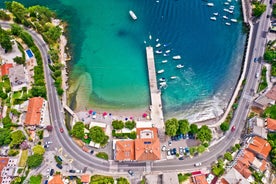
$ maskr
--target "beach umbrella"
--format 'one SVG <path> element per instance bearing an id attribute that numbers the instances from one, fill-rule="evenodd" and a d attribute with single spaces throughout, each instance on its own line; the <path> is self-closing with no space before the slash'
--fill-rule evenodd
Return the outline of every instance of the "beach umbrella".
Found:
<path id="1" fill-rule="evenodd" d="M 96 115 L 96 112 L 94 111 L 93 110 L 92 115 Z"/>
<path id="2" fill-rule="evenodd" d="M 145 118 L 147 117 L 147 113 L 143 113 L 142 117 Z"/>
<path id="3" fill-rule="evenodd" d="M 107 112 L 105 112 L 104 111 L 103 116 L 107 116 Z"/>
<path id="4" fill-rule="evenodd" d="M 92 114 L 93 110 L 91 109 L 87 112 L 90 114 Z"/>
<path id="5" fill-rule="evenodd" d="M 109 112 L 109 116 L 112 116 L 111 112 L 110 114 Z"/>
<path id="6" fill-rule="evenodd" d="M 131 115 L 130 119 L 132 120 L 133 118 Z"/>
<path id="7" fill-rule="evenodd" d="M 125 118 L 126 122 L 128 119 L 129 118 Z"/>

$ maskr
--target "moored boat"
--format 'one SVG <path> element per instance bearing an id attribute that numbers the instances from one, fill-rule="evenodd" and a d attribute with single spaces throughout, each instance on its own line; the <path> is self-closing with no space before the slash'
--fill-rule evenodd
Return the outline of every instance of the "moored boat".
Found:
<path id="1" fill-rule="evenodd" d="M 174 76 L 169 77 L 172 79 L 176 79 L 178 77 Z"/>
<path id="2" fill-rule="evenodd" d="M 136 20 L 137 18 L 137 17 L 133 11 L 131 10 L 130 9 L 129 13 L 133 20 Z"/>
<path id="3" fill-rule="evenodd" d="M 215 16 L 218 16 L 218 12 L 216 12 L 212 14 Z"/>
<path id="4" fill-rule="evenodd" d="M 173 56 L 173 59 L 177 60 L 182 58 L 181 57 L 180 55 L 175 55 L 177 56 Z"/>
<path id="5" fill-rule="evenodd" d="M 170 53 L 172 51 L 170 50 L 166 50 L 165 53 Z"/>
<path id="6" fill-rule="evenodd" d="M 162 63 L 167 63 L 169 61 L 167 60 L 162 60 Z"/>
<path id="7" fill-rule="evenodd" d="M 211 20 L 215 21 L 216 19 L 216 17 L 210 17 Z"/>
<path id="8" fill-rule="evenodd" d="M 224 23 L 228 26 L 230 26 L 232 24 L 228 22 Z"/>
<path id="9" fill-rule="evenodd" d="M 180 68 L 179 69 L 184 67 L 184 65 L 180 64 L 179 63 L 176 67 L 176 68 Z"/>
<path id="10" fill-rule="evenodd" d="M 160 78 L 159 81 L 161 82 L 165 82 L 167 80 L 164 78 Z"/>
<path id="11" fill-rule="evenodd" d="M 227 16 L 223 16 L 224 19 L 228 19 L 228 17 Z"/>
<path id="12" fill-rule="evenodd" d="M 159 42 L 156 46 L 157 48 L 161 46 L 161 44 Z"/>
<path id="13" fill-rule="evenodd" d="M 160 69 L 162 70 L 159 70 L 156 72 L 160 74 L 164 72 L 164 69 Z"/>
<path id="14" fill-rule="evenodd" d="M 207 3 L 207 6 L 212 7 L 214 6 L 214 3 Z"/>
<path id="15" fill-rule="evenodd" d="M 160 54 L 162 53 L 162 50 L 156 50 L 155 53 Z"/>
<path id="16" fill-rule="evenodd" d="M 237 22 L 237 19 L 230 19 L 232 23 L 233 22 Z"/>

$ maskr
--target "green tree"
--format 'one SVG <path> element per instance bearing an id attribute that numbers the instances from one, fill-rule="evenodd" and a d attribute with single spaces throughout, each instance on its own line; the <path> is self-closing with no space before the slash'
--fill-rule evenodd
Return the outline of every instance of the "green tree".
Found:
<path id="1" fill-rule="evenodd" d="M 195 124 L 191 124 L 190 127 L 190 132 L 193 134 L 197 134 L 198 132 L 198 126 Z"/>
<path id="2" fill-rule="evenodd" d="M 34 154 L 40 155 L 44 155 L 45 151 L 45 149 L 40 145 L 35 145 L 32 149 Z"/>
<path id="3" fill-rule="evenodd" d="M 275 147 L 270 151 L 270 155 L 272 159 L 273 158 L 276 159 L 276 147 Z"/>
<path id="4" fill-rule="evenodd" d="M 18 130 L 11 133 L 11 138 L 12 140 L 10 144 L 10 147 L 16 147 L 20 145 L 26 138 L 22 131 L 20 130 Z"/>
<path id="5" fill-rule="evenodd" d="M 259 2 L 254 2 L 253 5 L 254 3 L 253 14 L 254 16 L 259 17 L 264 13 L 266 9 L 266 5 Z"/>
<path id="6" fill-rule="evenodd" d="M 4 50 L 5 48 L 5 52 L 8 52 L 12 50 L 12 45 L 11 38 L 7 32 L 3 29 L 0 27 L 0 45 L 1 45 Z"/>
<path id="7" fill-rule="evenodd" d="M 25 64 L 25 59 L 24 61 L 23 57 L 19 57 L 17 56 L 13 59 L 15 63 L 20 64 Z"/>
<path id="8" fill-rule="evenodd" d="M 11 27 L 11 33 L 16 36 L 19 36 L 23 30 L 24 29 L 17 24 L 12 24 Z"/>
<path id="9" fill-rule="evenodd" d="M 9 21 L 10 20 L 10 16 L 9 15 L 4 12 L 6 11 L 0 10 L 0 19 L 4 20 L 5 21 Z"/>
<path id="10" fill-rule="evenodd" d="M 197 134 L 197 139 L 199 139 L 203 144 L 205 141 L 210 142 L 212 139 L 212 133 L 210 129 L 207 127 L 209 126 L 203 125 L 199 130 Z"/>
<path id="11" fill-rule="evenodd" d="M 105 160 L 108 160 L 108 154 L 104 152 L 98 152 L 96 155 L 96 157 L 101 158 Z"/>
<path id="12" fill-rule="evenodd" d="M 125 178 L 121 177 L 116 179 L 117 180 L 117 184 L 130 184 L 128 180 Z"/>
<path id="13" fill-rule="evenodd" d="M 190 155 L 194 156 L 194 155 L 197 151 L 197 147 L 190 147 L 189 152 L 190 150 Z"/>
<path id="14" fill-rule="evenodd" d="M 5 128 L 0 128 L 0 146 L 6 145 L 10 144 L 11 140 L 11 131 L 9 129 Z"/>
<path id="15" fill-rule="evenodd" d="M 19 151 L 16 149 L 9 149 L 8 154 L 8 156 L 15 156 L 19 154 Z"/>
<path id="16" fill-rule="evenodd" d="M 30 184 L 41 184 L 42 176 L 40 173 L 39 175 L 33 176 L 30 177 Z"/>
<path id="17" fill-rule="evenodd" d="M 112 125 L 113 129 L 118 130 L 120 130 L 124 128 L 124 122 L 120 120 L 114 120 L 112 123 Z"/>
<path id="18" fill-rule="evenodd" d="M 276 2 L 274 5 L 273 3 L 273 8 L 272 15 L 275 19 L 276 17 Z"/>
<path id="19" fill-rule="evenodd" d="M 168 120 L 165 122 L 165 131 L 167 135 L 171 136 L 175 136 L 179 127 L 179 125 L 177 119 L 173 118 Z"/>
<path id="20" fill-rule="evenodd" d="M 40 166 L 43 160 L 43 155 L 35 154 L 30 156 L 29 156 L 27 160 L 27 164 L 29 167 L 30 168 L 35 168 L 39 166 Z"/>
<path id="21" fill-rule="evenodd" d="M 82 139 L 83 138 L 85 134 L 84 135 L 84 130 L 85 126 L 84 126 L 83 122 L 76 122 L 71 131 L 71 135 L 79 139 Z"/>
<path id="22" fill-rule="evenodd" d="M 203 153 L 204 152 L 206 148 L 202 145 L 199 145 L 197 148 L 197 152 L 199 153 Z"/>
<path id="23" fill-rule="evenodd" d="M 92 140 L 93 142 L 98 143 L 102 143 L 106 140 L 106 136 L 102 128 L 98 126 L 96 126 L 92 127 L 89 131 L 89 136 Z"/>
<path id="24" fill-rule="evenodd" d="M 231 153 L 230 152 L 226 152 L 224 155 L 224 158 L 229 161 L 232 161 L 233 159 L 233 157 Z"/>
<path id="25" fill-rule="evenodd" d="M 220 128 L 223 132 L 227 132 L 225 131 L 229 130 L 230 126 L 228 122 L 223 122 L 224 123 L 221 123 Z"/>
<path id="26" fill-rule="evenodd" d="M 187 134 L 190 130 L 190 126 L 188 120 L 184 119 L 185 120 L 180 120 L 178 121 L 179 127 L 179 132 L 182 134 Z"/>
<path id="27" fill-rule="evenodd" d="M 235 147 L 238 149 L 240 149 L 241 145 L 240 147 L 240 144 L 235 144 Z"/>
<path id="28" fill-rule="evenodd" d="M 135 121 L 128 121 L 126 122 L 125 123 L 125 128 L 129 128 L 127 129 L 132 130 L 134 127 L 135 129 L 136 123 Z"/>

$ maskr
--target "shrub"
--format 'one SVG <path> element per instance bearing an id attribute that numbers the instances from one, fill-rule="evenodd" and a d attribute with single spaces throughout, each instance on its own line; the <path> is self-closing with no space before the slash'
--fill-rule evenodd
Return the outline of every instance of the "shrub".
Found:
<path id="1" fill-rule="evenodd" d="M 100 152 L 96 154 L 96 157 L 106 160 L 108 160 L 108 154 L 104 152 Z"/>

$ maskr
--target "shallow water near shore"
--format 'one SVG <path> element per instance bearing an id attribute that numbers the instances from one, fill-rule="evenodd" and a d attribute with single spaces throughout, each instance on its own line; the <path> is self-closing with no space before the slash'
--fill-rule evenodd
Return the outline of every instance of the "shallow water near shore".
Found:
<path id="1" fill-rule="evenodd" d="M 215 7 L 206 7 L 206 2 L 199 0 L 188 1 L 162 0 L 157 1 L 149 0 L 122 0 L 118 1 L 112 0 L 85 1 L 68 0 L 30 1 L 20 1 L 28 5 L 40 3 L 56 10 L 59 16 L 67 20 L 69 24 L 69 40 L 71 44 L 73 59 L 70 63 L 70 93 L 78 89 L 76 97 L 78 110 L 84 110 L 88 108 L 125 110 L 130 109 L 143 109 L 150 104 L 146 59 L 145 47 L 149 45 L 154 47 L 158 43 L 163 44 L 158 49 L 162 50 L 163 54 L 155 54 L 156 66 L 157 70 L 165 69 L 164 73 L 158 74 L 158 78 L 164 77 L 168 79 L 166 89 L 162 90 L 163 105 L 166 118 L 171 117 L 184 117 L 193 121 L 197 121 L 214 117 L 222 113 L 232 94 L 239 77 L 245 41 L 245 35 L 242 31 L 242 18 L 240 14 L 240 2 L 233 1 L 231 4 L 235 6 L 233 15 L 224 11 L 225 5 L 220 0 L 213 0 Z M 229 26 L 225 25 L 226 21 L 221 17 L 224 15 L 233 18 L 238 19 L 238 23 L 233 23 Z M 133 10 L 137 16 L 137 20 L 133 21 L 129 15 L 129 10 Z M 210 17 L 216 12 L 219 14 L 216 21 L 211 21 Z M 182 60 L 172 60 L 173 55 L 180 55 Z M 175 68 L 177 64 L 183 64 L 185 68 L 179 69 Z M 170 80 L 170 76 L 176 76 L 176 80 Z M 165 51 L 169 51 L 168 56 L 164 56 Z M 162 60 L 169 60 L 163 64 Z"/>

